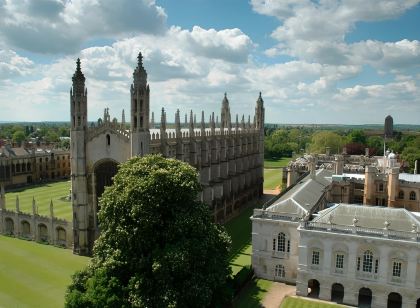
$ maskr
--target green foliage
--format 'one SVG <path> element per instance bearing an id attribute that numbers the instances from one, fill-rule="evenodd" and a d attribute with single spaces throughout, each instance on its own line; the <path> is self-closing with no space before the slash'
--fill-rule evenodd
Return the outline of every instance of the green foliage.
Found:
<path id="1" fill-rule="evenodd" d="M 332 154 L 341 153 L 344 142 L 343 137 L 336 133 L 331 131 L 319 131 L 314 133 L 311 140 L 310 147 L 310 153 L 325 153 L 326 147 L 329 147 Z"/>
<path id="2" fill-rule="evenodd" d="M 26 138 L 24 131 L 20 130 L 18 130 L 13 133 L 13 135 L 12 140 L 20 145 Z"/>
<path id="3" fill-rule="evenodd" d="M 45 140 L 50 143 L 54 142 L 58 142 L 59 141 L 59 137 L 57 133 L 54 131 L 48 131 L 45 136 Z"/>
<path id="4" fill-rule="evenodd" d="M 384 141 L 382 137 L 376 136 L 372 136 L 367 138 L 366 143 L 367 147 L 368 147 L 371 149 L 373 149 L 373 155 L 383 155 L 383 143 Z"/>
<path id="5" fill-rule="evenodd" d="M 225 299 L 219 297 L 225 289 L 226 281 L 230 274 L 229 259 L 230 238 L 222 226 L 212 223 L 208 207 L 196 199 L 201 188 L 195 169 L 187 164 L 179 161 L 151 155 L 142 158 L 136 157 L 121 165 L 112 185 L 106 189 L 100 201 L 99 221 L 101 233 L 95 244 L 91 265 L 81 273 L 76 274 L 66 296 L 66 307 L 103 307 L 107 306 L 120 307 L 204 307 L 213 306 Z"/>
<path id="6" fill-rule="evenodd" d="M 253 270 L 251 266 L 252 265 L 249 265 L 242 267 L 242 269 L 234 276 L 233 281 L 233 287 L 236 293 L 252 278 L 253 274 Z"/>
<path id="7" fill-rule="evenodd" d="M 297 153 L 304 148 L 307 140 L 307 135 L 305 132 L 295 128 L 293 129 L 281 129 L 266 131 L 270 133 L 265 137 L 265 158 L 272 158 L 291 157 L 293 152 Z"/>
<path id="8" fill-rule="evenodd" d="M 420 147 L 410 146 L 406 148 L 403 151 L 401 156 L 403 160 L 408 162 L 409 164 L 409 171 L 412 172 L 413 172 L 415 166 L 415 162 L 416 160 L 420 160 Z"/>
<path id="9" fill-rule="evenodd" d="M 364 131 L 362 130 L 358 130 L 351 130 L 349 134 L 347 136 L 347 143 L 359 143 L 365 145 L 367 140 L 367 138 Z"/>

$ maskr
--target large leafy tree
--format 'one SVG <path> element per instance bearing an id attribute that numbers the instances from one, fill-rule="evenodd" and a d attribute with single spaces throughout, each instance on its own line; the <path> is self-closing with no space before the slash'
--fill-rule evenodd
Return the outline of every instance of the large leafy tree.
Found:
<path id="1" fill-rule="evenodd" d="M 331 131 L 319 131 L 313 134 L 310 146 L 310 153 L 325 153 L 326 146 L 330 148 L 331 153 L 341 153 L 344 142 L 343 137 L 336 133 Z"/>
<path id="2" fill-rule="evenodd" d="M 95 244 L 93 255 L 89 266 L 84 270 L 75 274 L 66 294 L 66 307 L 202 307 L 215 306 L 224 290 L 226 281 L 230 274 L 228 255 L 231 240 L 222 226 L 212 223 L 207 205 L 196 200 L 200 189 L 196 170 L 187 164 L 173 159 L 166 159 L 161 156 L 153 155 L 141 158 L 136 157 L 121 165 L 112 185 L 106 189 L 100 201 L 99 221 L 101 233 Z"/>

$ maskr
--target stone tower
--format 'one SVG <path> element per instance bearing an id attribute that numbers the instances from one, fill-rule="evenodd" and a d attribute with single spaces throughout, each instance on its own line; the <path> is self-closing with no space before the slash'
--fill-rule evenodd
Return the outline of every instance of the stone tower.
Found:
<path id="1" fill-rule="evenodd" d="M 393 118 L 389 115 L 385 118 L 384 129 L 384 134 L 386 138 L 392 138 L 393 136 Z"/>
<path id="2" fill-rule="evenodd" d="M 149 153 L 150 134 L 149 127 L 150 97 L 150 91 L 149 86 L 147 83 L 147 73 L 143 66 L 143 59 L 141 51 L 138 56 L 138 63 L 133 75 L 133 83 L 130 90 L 131 98 L 131 132 L 130 130 L 131 138 L 131 157 L 138 155 L 142 156 Z"/>
<path id="3" fill-rule="evenodd" d="M 222 102 L 221 115 L 221 127 L 222 129 L 230 127 L 231 123 L 231 115 L 230 111 L 229 102 L 227 98 L 227 94 L 225 92 L 224 98 Z"/>
<path id="4" fill-rule="evenodd" d="M 256 102 L 255 113 L 255 126 L 258 131 L 259 129 L 259 139 L 258 144 L 259 148 L 258 152 L 259 154 L 259 158 L 257 164 L 258 165 L 260 166 L 258 171 L 258 177 L 259 175 L 261 182 L 260 192 L 261 196 L 263 193 L 264 171 L 263 167 L 264 163 L 264 129 L 265 113 L 264 102 L 261 95 L 261 91 L 258 98 Z"/>
<path id="5" fill-rule="evenodd" d="M 88 237 L 89 222 L 87 189 L 86 150 L 87 128 L 87 90 L 85 87 L 85 78 L 81 70 L 80 63 L 80 59 L 77 59 L 77 63 L 76 70 L 72 78 L 72 87 L 70 91 L 71 119 L 71 129 L 70 133 L 71 141 L 70 147 L 71 159 L 71 177 L 73 217 L 73 227 L 74 247 L 77 247 L 75 252 L 79 254 L 86 255 L 90 253 L 87 249 L 89 240 Z M 80 251 L 78 247 L 82 247 Z"/>

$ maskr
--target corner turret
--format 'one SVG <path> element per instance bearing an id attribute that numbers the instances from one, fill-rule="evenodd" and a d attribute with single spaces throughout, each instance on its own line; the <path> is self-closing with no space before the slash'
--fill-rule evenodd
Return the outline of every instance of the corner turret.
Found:
<path id="1" fill-rule="evenodd" d="M 149 86 L 147 83 L 147 73 L 143 66 L 143 57 L 140 51 L 137 60 L 137 66 L 133 73 L 133 82 L 130 89 L 131 99 L 131 156 L 139 155 L 142 156 L 149 153 L 150 134 L 149 129 L 150 121 L 149 123 L 150 105 L 150 91 Z"/>

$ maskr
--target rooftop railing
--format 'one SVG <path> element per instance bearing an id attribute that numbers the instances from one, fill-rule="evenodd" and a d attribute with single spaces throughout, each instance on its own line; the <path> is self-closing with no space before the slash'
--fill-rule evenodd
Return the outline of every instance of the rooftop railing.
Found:
<path id="1" fill-rule="evenodd" d="M 420 233 L 417 231 L 413 232 L 392 230 L 388 229 L 366 228 L 367 227 L 352 226 L 338 225 L 331 223 L 324 223 L 318 222 L 311 221 L 307 222 L 301 222 L 300 227 L 302 229 L 311 230 L 315 230 L 327 232 L 347 234 L 357 234 L 357 235 L 373 237 L 394 239 L 411 241 L 420 242 Z"/>

